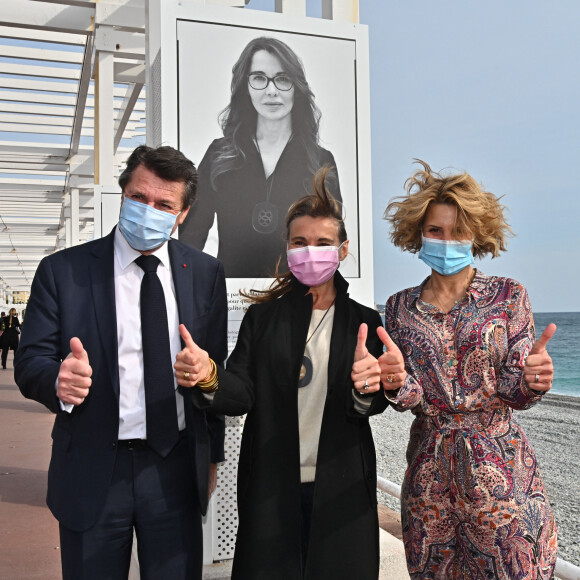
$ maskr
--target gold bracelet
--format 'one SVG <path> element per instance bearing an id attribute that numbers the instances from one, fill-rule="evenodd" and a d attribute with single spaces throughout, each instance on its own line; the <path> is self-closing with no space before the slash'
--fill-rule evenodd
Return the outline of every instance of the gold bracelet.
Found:
<path id="1" fill-rule="evenodd" d="M 217 380 L 209 385 L 205 386 L 200 386 L 198 382 L 198 384 L 199 388 L 205 393 L 211 393 L 217 390 L 219 384 Z"/>
<path id="2" fill-rule="evenodd" d="M 212 393 L 216 391 L 216 389 L 217 391 L 219 384 L 217 380 L 211 387 L 200 387 L 201 390 L 205 393 Z"/>
<path id="3" fill-rule="evenodd" d="M 212 387 L 218 381 L 217 376 L 210 381 L 199 382 L 198 385 L 200 388 L 204 389 L 208 389 Z"/>
<path id="4" fill-rule="evenodd" d="M 198 385 L 204 386 L 211 382 L 215 377 L 217 374 L 217 368 L 214 361 L 210 357 L 210 370 L 207 376 L 202 380 L 198 381 Z"/>
<path id="5" fill-rule="evenodd" d="M 197 385 L 201 390 L 207 393 L 214 392 L 218 387 L 218 383 L 217 368 L 214 361 L 210 359 L 211 368 L 209 373 L 204 380 L 198 382 Z"/>

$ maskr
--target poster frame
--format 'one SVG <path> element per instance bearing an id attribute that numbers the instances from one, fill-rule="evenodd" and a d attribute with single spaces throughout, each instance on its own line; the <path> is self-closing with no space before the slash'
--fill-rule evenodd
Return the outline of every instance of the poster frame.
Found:
<path id="1" fill-rule="evenodd" d="M 351 245 L 356 246 L 356 253 L 346 259 L 357 261 L 356 276 L 346 275 L 351 296 L 363 304 L 374 308 L 371 159 L 369 56 L 368 29 L 364 25 L 314 18 L 294 16 L 255 10 L 190 3 L 181 3 L 176 0 L 153 0 L 149 3 L 148 68 L 148 104 L 147 143 L 153 146 L 165 144 L 180 148 L 180 87 L 184 86 L 179 71 L 179 52 L 178 29 L 185 22 L 206 23 L 210 25 L 254 29 L 257 36 L 267 31 L 271 33 L 309 35 L 331 41 L 343 39 L 354 43 L 356 59 L 354 75 L 355 102 L 356 143 L 353 147 L 355 157 L 357 210 L 355 227 L 347 223 Z M 228 278 L 228 293 L 231 298 L 230 318 L 240 320 L 244 310 L 242 303 L 236 297 L 239 288 L 266 287 L 271 279 Z M 345 198 L 345 212 L 349 211 Z M 192 159 L 197 165 L 201 159 Z"/>

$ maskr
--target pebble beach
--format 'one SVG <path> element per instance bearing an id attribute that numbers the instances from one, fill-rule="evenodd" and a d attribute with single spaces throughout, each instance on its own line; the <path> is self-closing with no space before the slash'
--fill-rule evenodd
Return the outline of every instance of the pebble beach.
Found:
<path id="1" fill-rule="evenodd" d="M 536 454 L 550 502 L 554 510 L 558 527 L 559 557 L 580 567 L 580 459 L 577 451 L 580 438 L 580 397 L 547 394 L 533 409 L 515 412 L 517 418 L 531 442 Z M 377 455 L 377 471 L 379 476 L 398 484 L 402 483 L 406 465 L 405 454 L 410 426 L 414 417 L 411 412 L 399 413 L 390 408 L 382 414 L 371 419 Z M 395 510 L 400 511 L 399 500 L 379 491 L 379 502 Z"/>

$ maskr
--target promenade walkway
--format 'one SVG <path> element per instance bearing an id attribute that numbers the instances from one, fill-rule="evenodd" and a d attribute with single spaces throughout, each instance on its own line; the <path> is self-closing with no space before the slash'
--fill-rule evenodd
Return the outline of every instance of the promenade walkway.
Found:
<path id="1" fill-rule="evenodd" d="M 40 404 L 23 398 L 14 382 L 11 350 L 8 360 L 7 370 L 0 370 L 0 578 L 4 580 L 61 580 L 58 525 L 45 504 L 47 472 L 51 449 L 51 430 L 55 417 Z"/>
<path id="2" fill-rule="evenodd" d="M 10 351 L 7 370 L 0 370 L 0 580 L 61 580 L 58 525 L 45 504 L 47 472 L 51 449 L 51 432 L 54 416 L 40 404 L 24 399 L 15 384 L 13 379 L 12 356 Z M 400 522 L 398 514 L 381 506 L 379 512 L 381 527 L 382 579 L 402 580 L 406 577 L 402 543 L 400 539 Z M 229 579 L 230 562 L 205 567 L 204 579 Z M 133 566 L 131 575 L 133 580 L 139 577 Z"/>

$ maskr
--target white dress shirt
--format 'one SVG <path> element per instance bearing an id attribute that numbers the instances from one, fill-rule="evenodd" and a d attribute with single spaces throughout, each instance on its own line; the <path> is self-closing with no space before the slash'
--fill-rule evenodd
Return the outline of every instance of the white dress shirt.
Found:
<path id="1" fill-rule="evenodd" d="M 120 392 L 119 399 L 119 439 L 146 439 L 146 420 L 140 304 L 140 287 L 144 272 L 134 261 L 142 254 L 130 247 L 117 226 L 114 241 L 114 274 Z M 156 271 L 165 293 L 172 366 L 181 347 L 176 297 L 168 251 L 168 244 L 166 243 L 153 253 L 161 261 Z M 178 392 L 174 373 L 174 382 L 176 393 L 178 426 L 181 431 L 185 428 L 183 396 Z"/>

